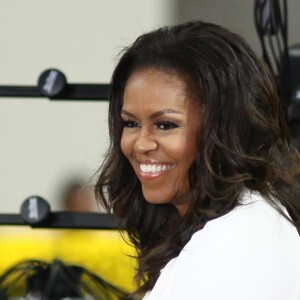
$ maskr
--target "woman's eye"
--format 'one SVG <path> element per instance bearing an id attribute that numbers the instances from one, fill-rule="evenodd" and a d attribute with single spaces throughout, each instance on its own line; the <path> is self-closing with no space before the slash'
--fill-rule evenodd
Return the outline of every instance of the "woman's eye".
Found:
<path id="1" fill-rule="evenodd" d="M 127 121 L 123 121 L 123 127 L 131 128 L 140 127 L 140 124 L 138 122 L 129 120 Z"/>
<path id="2" fill-rule="evenodd" d="M 162 130 L 168 130 L 173 129 L 179 127 L 176 123 L 168 121 L 161 121 L 163 122 L 158 122 L 155 124 L 157 129 Z"/>

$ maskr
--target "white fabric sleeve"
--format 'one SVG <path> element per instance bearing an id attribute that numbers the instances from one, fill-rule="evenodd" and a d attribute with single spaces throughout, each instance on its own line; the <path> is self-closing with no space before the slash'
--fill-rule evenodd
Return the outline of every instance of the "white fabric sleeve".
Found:
<path id="1" fill-rule="evenodd" d="M 196 233 L 177 258 L 171 261 L 162 272 L 155 287 L 146 299 L 151 300 L 238 300 L 281 300 L 285 299 L 294 300 L 299 300 L 300 296 L 295 291 L 300 282 L 296 283 L 300 270 L 300 240 L 295 228 L 266 203 L 260 201 L 259 204 L 242 207 L 218 220 L 209 222 L 204 229 Z"/>

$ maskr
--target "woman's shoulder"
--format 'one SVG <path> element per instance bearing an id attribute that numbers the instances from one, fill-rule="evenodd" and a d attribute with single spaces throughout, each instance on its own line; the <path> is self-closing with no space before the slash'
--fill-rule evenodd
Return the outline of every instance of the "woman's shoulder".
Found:
<path id="1" fill-rule="evenodd" d="M 183 268 L 192 272 L 195 276 L 202 275 L 206 283 L 216 279 L 219 283 L 223 281 L 224 289 L 233 290 L 235 285 L 231 282 L 239 283 L 236 292 L 241 294 L 247 287 L 252 286 L 258 291 L 263 291 L 274 288 L 274 285 L 281 284 L 285 287 L 280 290 L 291 291 L 299 285 L 300 267 L 300 237 L 295 227 L 263 198 L 260 194 L 246 191 L 241 200 L 241 204 L 228 214 L 207 223 L 203 230 L 196 232 L 181 253 L 182 262 L 179 255 L 178 264 Z M 285 299 L 273 296 L 265 299 Z M 257 296 L 254 292 L 252 299 L 262 299 Z"/>
<path id="2" fill-rule="evenodd" d="M 299 244 L 300 241 L 299 235 L 294 225 L 288 221 L 289 216 L 285 208 L 279 205 L 280 208 L 287 217 L 287 219 L 265 199 L 257 192 L 246 190 L 242 195 L 239 202 L 240 204 L 227 214 L 208 222 L 202 230 L 196 232 L 192 237 L 190 241 L 191 244 L 195 243 L 199 240 L 205 240 L 217 243 L 235 243 L 241 240 L 250 241 L 269 241 L 272 237 L 283 241 L 288 238 L 295 239 Z M 204 241 L 200 241 L 202 245 Z"/>
<path id="3" fill-rule="evenodd" d="M 241 197 L 239 205 L 226 215 L 208 222 L 202 230 L 196 232 L 184 248 L 182 253 L 187 252 L 192 256 L 196 256 L 193 259 L 193 264 L 198 260 L 201 264 L 205 259 L 205 257 L 210 258 L 213 256 L 223 259 L 227 257 L 235 257 L 238 259 L 244 260 L 243 254 L 257 258 L 261 258 L 262 260 L 270 255 L 275 255 L 279 260 L 282 256 L 291 255 L 296 256 L 300 261 L 300 238 L 296 228 L 258 193 L 247 191 Z M 282 208 L 285 213 L 287 212 Z"/>
<path id="4" fill-rule="evenodd" d="M 208 222 L 202 230 L 197 231 L 183 249 L 178 257 L 170 261 L 163 271 L 154 290 L 153 295 L 160 295 L 149 299 L 182 299 L 184 296 L 189 299 L 198 299 L 200 294 L 206 299 L 298 299 L 298 295 L 292 296 L 293 291 L 300 283 L 300 238 L 294 226 L 289 222 L 259 194 L 246 191 L 241 199 L 240 205 L 226 215 Z"/>

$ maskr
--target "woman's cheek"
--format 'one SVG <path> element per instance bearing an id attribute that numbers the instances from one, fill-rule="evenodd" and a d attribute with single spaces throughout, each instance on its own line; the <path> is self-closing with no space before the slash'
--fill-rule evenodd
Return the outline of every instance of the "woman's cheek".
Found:
<path id="1" fill-rule="evenodd" d="M 129 159 L 129 157 L 133 150 L 134 142 L 134 134 L 128 134 L 130 133 L 126 132 L 126 129 L 124 129 L 122 134 L 120 144 L 121 150 L 125 156 Z"/>

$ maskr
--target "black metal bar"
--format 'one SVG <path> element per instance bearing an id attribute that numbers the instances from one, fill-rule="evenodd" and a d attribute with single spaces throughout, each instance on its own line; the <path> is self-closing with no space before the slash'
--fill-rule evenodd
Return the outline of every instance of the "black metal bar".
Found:
<path id="1" fill-rule="evenodd" d="M 44 96 L 37 87 L 31 86 L 0 86 L 0 97 L 44 97 Z"/>
<path id="2" fill-rule="evenodd" d="M 0 214 L 0 225 L 28 225 L 25 222 L 19 214 Z"/>
<path id="3" fill-rule="evenodd" d="M 78 99 L 78 100 L 82 99 L 91 100 L 107 100 L 108 98 L 109 91 L 110 85 L 106 84 L 99 85 L 85 84 L 68 84 L 63 92 L 63 94 L 59 96 L 52 99 L 70 99 L 74 100 Z"/>
<path id="4" fill-rule="evenodd" d="M 108 214 L 96 213 L 85 213 L 63 212 L 56 212 L 54 213 L 50 213 L 49 217 L 45 221 L 38 224 L 28 224 L 22 219 L 21 215 L 15 214 L 0 214 L 0 225 L 25 226 L 31 226 L 32 228 L 63 229 L 119 229 L 121 225 L 120 220 L 116 216 Z"/>
<path id="5" fill-rule="evenodd" d="M 52 100 L 82 100 L 107 101 L 108 97 L 110 85 L 108 84 L 67 84 L 65 88 L 61 94 L 55 97 L 50 98 L 46 96 L 42 93 L 38 87 L 30 86 L 0 86 L 0 97 L 29 97 L 33 98 L 40 97 L 45 97 Z"/>

